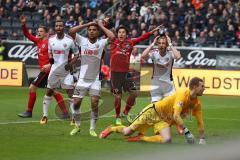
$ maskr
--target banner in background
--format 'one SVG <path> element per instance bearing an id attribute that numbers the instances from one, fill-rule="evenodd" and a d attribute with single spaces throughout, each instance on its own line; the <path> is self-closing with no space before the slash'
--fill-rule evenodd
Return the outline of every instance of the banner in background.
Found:
<path id="1" fill-rule="evenodd" d="M 196 76 L 203 79 L 205 81 L 205 85 L 206 89 L 203 94 L 220 95 L 229 95 L 240 96 L 240 72 L 238 71 L 233 71 L 213 70 L 191 69 L 173 69 L 173 72 L 174 84 L 177 90 L 180 89 L 186 89 L 190 81 L 190 79 Z M 141 71 L 141 81 L 140 90 L 143 91 L 150 91 L 151 80 L 152 72 L 152 68 L 148 67 L 143 67 Z"/>
<path id="2" fill-rule="evenodd" d="M 6 86 L 22 86 L 23 76 L 23 63 L 21 62 L 8 62 L 0 61 L 0 87 L 1 85 Z"/>
<path id="3" fill-rule="evenodd" d="M 182 58 L 175 62 L 174 65 L 177 68 L 206 68 L 211 69 L 236 70 L 240 70 L 240 49 L 212 48 L 185 47 L 177 47 L 177 49 L 181 52 Z M 36 45 L 30 42 L 24 41 L 5 41 L 4 43 L 6 47 L 6 53 L 4 57 L 4 60 L 16 61 L 21 61 L 25 63 L 27 65 L 38 65 L 37 56 L 38 51 Z M 137 45 L 138 50 L 137 51 L 138 55 L 142 53 L 144 49 L 149 46 L 143 45 Z M 109 57 L 108 58 L 107 56 L 108 60 L 106 60 L 105 64 L 109 64 Z M 106 50 L 107 53 L 110 50 Z M 109 56 L 109 54 L 104 55 Z"/>
<path id="4" fill-rule="evenodd" d="M 36 45 L 30 42 L 14 41 L 5 41 L 5 43 L 4 43 L 6 48 L 5 50 L 6 54 L 4 56 L 4 60 L 14 61 L 18 61 L 23 62 L 27 65 L 38 65 L 38 60 L 37 62 L 38 56 L 37 57 L 38 52 Z"/>
<path id="5" fill-rule="evenodd" d="M 180 60 L 175 61 L 174 66 L 176 68 L 197 68 L 212 69 L 233 70 L 240 70 L 240 49 L 231 49 L 221 48 L 223 49 L 215 48 L 207 48 L 187 47 L 177 47 L 181 54 L 182 58 L 178 59 Z M 145 46 L 138 46 L 138 53 L 142 53 L 145 48 Z M 150 59 L 146 62 L 151 63 Z"/>

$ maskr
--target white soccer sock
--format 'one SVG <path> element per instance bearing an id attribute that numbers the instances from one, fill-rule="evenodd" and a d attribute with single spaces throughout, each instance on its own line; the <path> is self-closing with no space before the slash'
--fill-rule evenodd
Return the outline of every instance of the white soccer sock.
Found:
<path id="1" fill-rule="evenodd" d="M 43 101 L 43 116 L 49 117 L 48 116 L 48 111 L 52 98 L 48 96 L 45 95 Z"/>
<path id="2" fill-rule="evenodd" d="M 81 123 L 81 114 L 79 110 L 75 110 L 73 116 L 75 121 L 75 125 L 79 127 L 80 127 Z"/>
<path id="3" fill-rule="evenodd" d="M 98 117 L 98 113 L 93 113 L 95 112 L 91 111 L 91 115 L 90 124 L 90 130 L 95 130 L 96 120 L 97 122 Z"/>
<path id="4" fill-rule="evenodd" d="M 72 97 L 69 101 L 70 108 L 72 115 L 75 113 L 73 100 Z"/>

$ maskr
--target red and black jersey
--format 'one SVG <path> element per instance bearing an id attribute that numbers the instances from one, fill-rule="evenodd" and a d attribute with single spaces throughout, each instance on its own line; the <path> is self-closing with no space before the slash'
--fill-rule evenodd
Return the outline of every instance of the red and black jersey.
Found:
<path id="1" fill-rule="evenodd" d="M 130 56 L 132 52 L 134 45 L 144 40 L 149 38 L 151 35 L 150 31 L 137 38 L 129 39 L 127 39 L 123 42 L 119 42 L 121 41 L 117 38 L 110 42 L 111 56 L 110 61 L 110 65 L 111 71 L 118 72 L 128 72 L 129 70 L 130 60 Z"/>
<path id="2" fill-rule="evenodd" d="M 48 39 L 42 40 L 38 38 L 37 38 L 29 33 L 27 28 L 26 25 L 22 25 L 22 30 L 25 36 L 30 40 L 36 44 L 38 49 L 38 62 L 40 66 L 40 68 L 41 70 L 43 66 L 49 63 L 48 46 Z"/>

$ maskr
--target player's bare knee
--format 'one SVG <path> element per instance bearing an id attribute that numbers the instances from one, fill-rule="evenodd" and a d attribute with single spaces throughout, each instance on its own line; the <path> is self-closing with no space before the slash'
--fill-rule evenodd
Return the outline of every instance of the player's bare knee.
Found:
<path id="1" fill-rule="evenodd" d="M 29 87 L 29 91 L 32 92 L 36 92 L 37 88 L 37 87 L 31 84 Z"/>
<path id="2" fill-rule="evenodd" d="M 171 143 L 171 137 L 163 137 L 162 142 L 163 143 Z"/>

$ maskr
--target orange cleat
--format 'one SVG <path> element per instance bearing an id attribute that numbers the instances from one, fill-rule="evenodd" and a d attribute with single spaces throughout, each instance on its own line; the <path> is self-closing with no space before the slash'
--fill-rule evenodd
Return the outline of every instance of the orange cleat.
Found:
<path id="1" fill-rule="evenodd" d="M 143 136 L 139 135 L 138 136 L 130 137 L 126 140 L 129 142 L 137 142 L 141 141 L 141 137 Z"/>
<path id="2" fill-rule="evenodd" d="M 99 137 L 100 139 L 104 139 L 108 137 L 112 132 L 111 133 L 110 127 L 108 127 L 100 133 Z"/>

